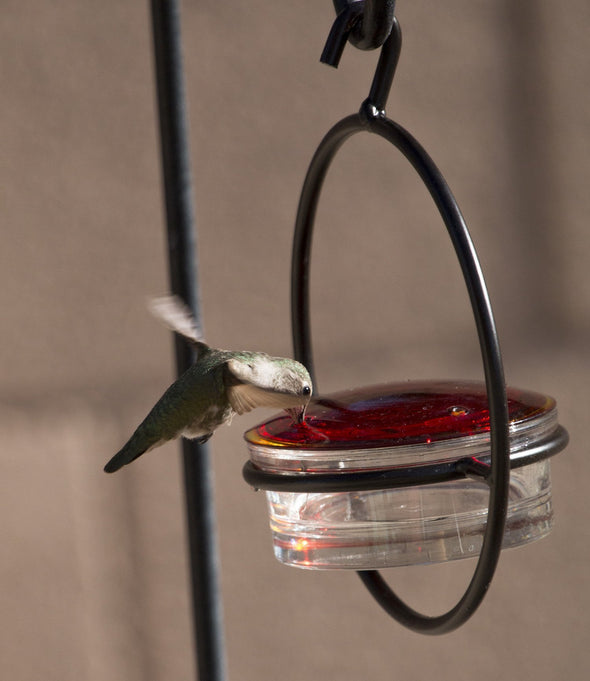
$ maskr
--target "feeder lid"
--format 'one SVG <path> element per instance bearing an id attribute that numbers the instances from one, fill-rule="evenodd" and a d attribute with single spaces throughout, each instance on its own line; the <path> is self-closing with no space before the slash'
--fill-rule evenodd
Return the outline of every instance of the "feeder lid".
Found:
<path id="1" fill-rule="evenodd" d="M 285 413 L 273 417 L 245 433 L 252 461 L 262 469 L 278 471 L 318 471 L 352 469 L 387 468 L 489 454 L 490 422 L 486 389 L 482 382 L 460 381 L 414 381 L 357 388 L 312 399 L 303 423 L 297 424 Z M 507 388 L 510 425 L 510 442 L 512 454 L 547 436 L 558 428 L 556 403 L 552 398 L 535 392 Z"/>

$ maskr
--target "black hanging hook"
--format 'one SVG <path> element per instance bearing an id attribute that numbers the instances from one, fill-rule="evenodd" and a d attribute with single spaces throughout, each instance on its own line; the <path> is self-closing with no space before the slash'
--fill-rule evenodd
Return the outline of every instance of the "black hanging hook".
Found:
<path id="1" fill-rule="evenodd" d="M 363 104 L 360 111 L 362 116 L 367 117 L 385 116 L 385 108 L 401 52 L 402 38 L 401 29 L 398 21 L 394 16 L 389 35 L 382 47 L 380 55 L 368 97 Z"/>
<path id="2" fill-rule="evenodd" d="M 337 67 L 347 41 L 351 42 L 357 48 L 365 50 L 375 49 L 382 46 L 390 35 L 394 20 L 395 0 L 334 0 L 334 4 L 337 14 L 320 59 L 322 63 Z"/>
<path id="3" fill-rule="evenodd" d="M 385 108 L 401 52 L 402 38 L 400 24 L 394 16 L 387 28 L 388 34 L 382 46 L 379 59 L 373 79 L 369 95 L 361 107 L 361 115 L 366 119 L 385 115 Z M 349 5 L 338 16 L 333 26 L 321 59 L 332 65 L 336 65 L 339 60 L 352 24 L 359 21 L 364 15 L 361 10 L 366 0 L 360 0 Z"/>
<path id="4" fill-rule="evenodd" d="M 350 42 L 356 47 L 363 50 L 368 50 L 375 49 L 383 45 L 388 37 L 392 27 L 395 8 L 395 0 L 364 0 L 364 7 L 362 21 L 358 24 L 354 26 L 349 37 Z"/>

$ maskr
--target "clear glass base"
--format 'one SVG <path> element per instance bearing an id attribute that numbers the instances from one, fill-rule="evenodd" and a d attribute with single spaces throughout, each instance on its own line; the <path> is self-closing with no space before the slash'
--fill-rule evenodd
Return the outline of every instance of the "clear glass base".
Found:
<path id="1" fill-rule="evenodd" d="M 303 493 L 267 492 L 271 528 L 275 555 L 279 561 L 292 566 L 310 569 L 349 569 L 360 570 L 441 562 L 479 556 L 487 517 L 489 488 L 479 480 L 467 479 L 453 482 L 380 491 L 325 493 Z M 553 521 L 549 461 L 545 460 L 511 471 L 508 513 L 503 548 L 520 546 L 542 538 L 551 531 Z"/>

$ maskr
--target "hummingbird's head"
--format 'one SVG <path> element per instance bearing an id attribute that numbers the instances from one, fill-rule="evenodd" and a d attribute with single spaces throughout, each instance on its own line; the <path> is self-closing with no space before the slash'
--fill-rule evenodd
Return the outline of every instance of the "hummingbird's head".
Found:
<path id="1" fill-rule="evenodd" d="M 278 407 L 286 410 L 297 422 L 302 422 L 306 408 L 311 398 L 313 390 L 311 378 L 306 368 L 295 360 L 271 357 L 262 353 L 240 353 L 240 355 L 228 361 L 228 367 L 234 379 L 234 384 L 230 388 L 230 399 L 235 410 L 241 413 L 255 407 Z"/>
<path id="2" fill-rule="evenodd" d="M 279 379 L 277 387 L 287 398 L 293 399 L 296 403 L 294 406 L 284 406 L 285 410 L 289 413 L 292 419 L 298 423 L 302 423 L 305 416 L 305 412 L 311 398 L 313 390 L 312 381 L 308 371 L 302 364 L 293 360 L 282 360 L 285 364 L 279 372 Z"/>

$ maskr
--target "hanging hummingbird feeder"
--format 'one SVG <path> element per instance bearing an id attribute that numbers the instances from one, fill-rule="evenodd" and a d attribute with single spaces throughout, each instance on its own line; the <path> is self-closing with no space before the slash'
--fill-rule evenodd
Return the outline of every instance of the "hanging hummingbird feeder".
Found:
<path id="1" fill-rule="evenodd" d="M 338 14 L 321 57 L 324 62 L 336 67 L 347 41 L 363 49 L 382 48 L 368 98 L 357 113 L 340 120 L 324 137 L 311 162 L 302 190 L 295 229 L 292 264 L 292 322 L 295 357 L 308 368 L 314 384 L 314 396 L 302 424 L 280 414 L 245 433 L 250 459 L 243 468 L 246 481 L 253 487 L 266 490 L 275 556 L 286 564 L 309 569 L 355 569 L 370 592 L 390 615 L 413 630 L 436 635 L 456 629 L 470 617 L 486 595 L 502 548 L 523 545 L 546 536 L 553 526 L 549 458 L 567 446 L 568 434 L 558 422 L 555 400 L 539 393 L 506 388 L 495 323 L 481 267 L 462 214 L 439 169 L 415 138 L 384 114 L 401 47 L 401 35 L 392 0 L 335 1 Z M 313 227 L 322 187 L 334 156 L 349 137 L 369 131 L 391 143 L 412 165 L 430 193 L 451 238 L 468 291 L 479 338 L 485 382 L 421 381 L 358 388 L 332 395 L 318 395 L 311 346 L 309 276 Z M 478 556 L 472 580 L 456 607 L 435 618 L 416 612 L 397 597 L 378 572 L 379 568 L 440 562 Z"/>

